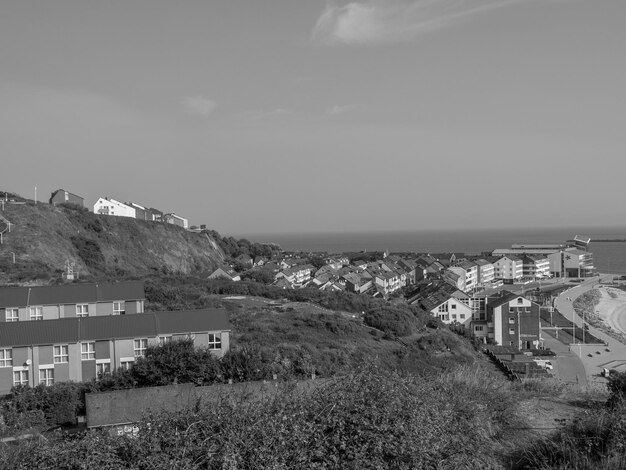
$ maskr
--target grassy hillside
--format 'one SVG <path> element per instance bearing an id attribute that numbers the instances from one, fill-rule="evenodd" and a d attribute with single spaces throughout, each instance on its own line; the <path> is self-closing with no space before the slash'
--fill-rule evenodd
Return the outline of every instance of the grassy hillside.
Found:
<path id="1" fill-rule="evenodd" d="M 210 271 L 224 259 L 224 253 L 208 234 L 192 233 L 174 225 L 140 221 L 128 218 L 102 216 L 94 214 L 85 209 L 72 206 L 54 207 L 44 203 L 27 201 L 23 204 L 7 204 L 0 214 L 11 223 L 11 232 L 3 235 L 3 244 L 0 248 L 0 283 L 12 282 L 35 279 L 59 278 L 66 260 L 74 262 L 81 277 L 124 277 L 141 276 L 153 272 L 178 272 L 186 274 Z M 0 221 L 0 230 L 4 230 L 5 224 Z M 15 265 L 12 261 L 15 253 Z"/>

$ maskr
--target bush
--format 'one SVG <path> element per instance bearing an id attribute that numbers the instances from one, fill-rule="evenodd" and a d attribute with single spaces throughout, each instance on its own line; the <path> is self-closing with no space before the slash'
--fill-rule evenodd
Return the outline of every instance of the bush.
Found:
<path id="1" fill-rule="evenodd" d="M 305 391 L 291 386 L 282 387 L 275 393 L 249 400 L 236 395 L 182 411 L 146 417 L 136 438 L 111 437 L 101 433 L 89 432 L 74 439 L 69 438 L 37 444 L 20 453 L 0 455 L 0 465 L 12 468 L 236 468 L 240 469 L 291 468 L 337 468 L 360 469 L 395 468 L 498 468 L 497 441 L 515 422 L 510 398 L 495 386 L 462 373 L 429 380 L 386 372 L 373 365 L 352 375 Z"/>
<path id="2" fill-rule="evenodd" d="M 420 325 L 416 317 L 410 311 L 394 306 L 382 306 L 366 311 L 363 318 L 367 325 L 397 336 L 408 336 L 414 333 L 419 329 Z"/>
<path id="3" fill-rule="evenodd" d="M 78 252 L 78 255 L 83 261 L 87 267 L 97 271 L 104 272 L 106 268 L 105 265 L 105 259 L 98 243 L 82 235 L 76 235 L 69 238 Z"/>

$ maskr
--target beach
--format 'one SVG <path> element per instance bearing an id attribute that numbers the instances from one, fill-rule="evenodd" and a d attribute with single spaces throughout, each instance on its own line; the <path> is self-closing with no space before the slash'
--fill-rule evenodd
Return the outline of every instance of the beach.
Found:
<path id="1" fill-rule="evenodd" d="M 626 334 L 626 292 L 622 290 L 606 286 L 602 286 L 599 290 L 601 297 L 599 302 L 596 307 L 596 313 L 603 322 L 611 329 L 622 334 Z"/>

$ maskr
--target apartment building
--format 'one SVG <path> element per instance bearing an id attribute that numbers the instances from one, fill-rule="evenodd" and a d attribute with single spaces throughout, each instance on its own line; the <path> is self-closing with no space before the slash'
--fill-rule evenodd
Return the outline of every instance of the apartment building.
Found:
<path id="1" fill-rule="evenodd" d="M 505 255 L 500 257 L 493 263 L 494 267 L 494 278 L 509 284 L 517 282 L 521 280 L 523 276 L 523 264 L 522 259 L 514 255 Z"/>
<path id="2" fill-rule="evenodd" d="M 208 348 L 220 357 L 229 349 L 231 328 L 226 311 L 222 309 L 167 312 L 149 312 L 139 315 L 103 316 L 64 318 L 44 321 L 0 323 L 0 394 L 8 394 L 12 386 L 21 385 L 35 386 L 40 384 L 49 385 L 65 381 L 88 381 L 115 369 L 131 367 L 136 359 L 143 356 L 148 346 L 161 344 L 179 339 L 191 338 L 196 346 Z"/>
<path id="3" fill-rule="evenodd" d="M 521 350 L 541 347 L 543 343 L 540 326 L 540 305 L 520 295 L 504 291 L 499 295 L 485 300 L 486 319 L 472 322 L 472 332 L 475 337 L 485 340 L 491 340 L 499 345 L 512 347 Z"/>
<path id="4" fill-rule="evenodd" d="M 132 314 L 143 313 L 145 298 L 143 281 L 125 281 L 112 283 L 82 283 L 51 286 L 17 287 L 6 287 L 0 288 L 0 322 L 21 322 L 35 320 L 49 320 L 65 318 Z"/>

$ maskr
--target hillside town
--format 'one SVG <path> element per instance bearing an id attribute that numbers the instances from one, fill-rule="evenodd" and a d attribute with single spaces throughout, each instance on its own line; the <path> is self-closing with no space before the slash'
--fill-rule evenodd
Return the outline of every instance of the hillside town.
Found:
<path id="1" fill-rule="evenodd" d="M 208 275 L 208 279 L 227 279 L 234 282 L 262 273 L 267 283 L 283 289 L 313 288 L 322 291 L 341 291 L 388 300 L 399 300 L 422 309 L 445 324 L 461 326 L 472 336 L 484 342 L 523 350 L 543 347 L 540 325 L 540 307 L 549 308 L 549 300 L 536 289 L 526 289 L 525 295 L 520 295 L 514 287 L 533 285 L 559 280 L 587 278 L 596 275 L 592 253 L 587 250 L 591 239 L 578 236 L 561 244 L 515 244 L 508 248 L 496 248 L 492 251 L 473 255 L 461 253 L 393 254 L 386 253 L 360 253 L 329 255 L 325 253 L 277 253 L 270 257 L 258 256 L 242 253 L 219 266 Z M 128 217 L 151 222 L 165 222 L 190 230 L 188 220 L 173 213 L 167 213 L 131 202 L 123 203 L 109 197 L 101 198 L 92 206 L 95 214 L 118 217 Z M 83 198 L 60 188 L 51 195 L 49 204 L 66 203 L 84 206 Z M 205 226 L 191 230 L 205 230 Z"/>

